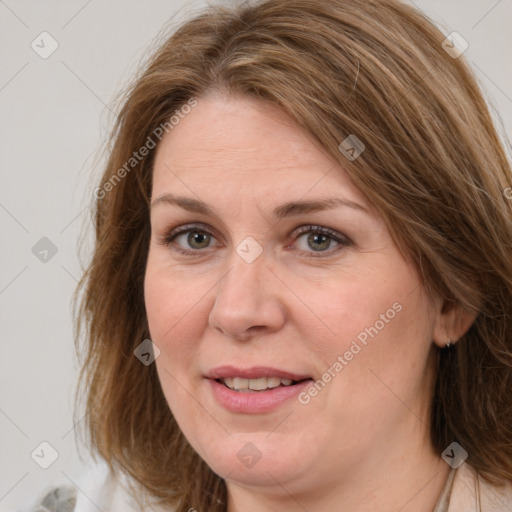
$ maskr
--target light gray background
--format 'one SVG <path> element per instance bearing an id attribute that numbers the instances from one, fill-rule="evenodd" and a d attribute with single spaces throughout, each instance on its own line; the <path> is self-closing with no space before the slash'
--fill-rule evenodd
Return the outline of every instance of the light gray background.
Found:
<path id="1" fill-rule="evenodd" d="M 2 257 L 0 269 L 0 302 L 2 337 L 0 367 L 0 510 L 21 510 L 31 505 L 44 488 L 52 483 L 79 483 L 89 469 L 78 457 L 72 411 L 78 367 L 74 356 L 71 298 L 82 268 L 78 255 L 77 243 L 80 232 L 90 224 L 91 193 L 101 170 L 102 157 L 97 155 L 112 117 L 114 96 L 130 77 L 166 21 L 175 16 L 173 23 L 178 23 L 206 3 L 201 1 L 67 0 L 0 0 L 0 134 L 1 156 L 0 220 L 2 239 Z M 498 128 L 504 139 L 512 133 L 512 0 L 426 0 L 414 2 L 444 28 L 445 34 L 456 30 L 469 42 L 467 56 L 492 106 L 505 123 Z M 43 60 L 31 47 L 31 42 L 43 31 L 48 31 L 60 46 L 49 58 Z M 46 471 L 37 465 L 30 455 L 45 440 L 60 454 Z M 44 263 L 33 254 L 32 247 L 43 237 L 50 238 L 58 252 Z M 44 457 L 48 457 L 48 449 L 43 448 Z"/>

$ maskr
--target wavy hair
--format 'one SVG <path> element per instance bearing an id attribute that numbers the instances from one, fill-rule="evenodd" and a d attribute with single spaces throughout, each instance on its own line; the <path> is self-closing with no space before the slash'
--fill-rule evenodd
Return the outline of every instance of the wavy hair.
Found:
<path id="1" fill-rule="evenodd" d="M 77 397 L 85 396 L 87 438 L 93 451 L 107 461 L 111 469 L 130 476 L 140 492 L 182 512 L 193 508 L 215 512 L 226 511 L 226 483 L 208 467 L 187 442 L 165 400 L 154 364 L 145 367 L 134 355 L 134 350 L 149 334 L 144 302 L 143 285 L 150 235 L 149 206 L 155 148 L 136 161 L 129 159 L 159 131 L 182 106 L 212 91 L 257 99 L 279 106 L 317 140 L 382 214 L 398 247 L 415 264 L 427 291 L 478 315 L 472 326 L 451 350 L 432 348 L 438 352 L 436 380 L 431 406 L 431 442 L 439 454 L 455 439 L 469 454 L 468 462 L 486 479 L 498 485 L 512 479 L 512 170 L 481 90 L 463 56 L 454 59 L 445 49 L 443 33 L 421 12 L 396 0 L 267 0 L 230 7 L 212 6 L 180 25 L 151 55 L 123 96 L 120 112 L 109 139 L 108 159 L 95 197 L 95 244 L 92 258 L 76 292 L 80 300 L 77 316 L 76 349 L 83 359 Z M 352 133 L 366 145 L 363 155 L 350 162 L 340 151 L 339 144 Z"/>

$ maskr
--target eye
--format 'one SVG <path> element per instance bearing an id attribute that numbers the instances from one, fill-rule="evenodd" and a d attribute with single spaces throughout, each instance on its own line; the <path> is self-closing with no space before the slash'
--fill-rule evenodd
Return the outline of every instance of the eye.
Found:
<path id="1" fill-rule="evenodd" d="M 187 254 L 199 251 L 208 247 L 212 240 L 216 240 L 210 232 L 197 225 L 186 225 L 172 230 L 164 236 L 162 243 L 166 245 L 175 244 L 178 251 Z"/>
<path id="2" fill-rule="evenodd" d="M 323 253 L 327 252 L 332 253 L 342 249 L 350 244 L 350 240 L 343 235 L 329 228 L 318 226 L 304 226 L 299 229 L 299 233 L 296 240 L 302 242 L 302 247 L 299 247 L 300 250 L 311 253 Z M 320 257 L 315 254 L 310 254 L 311 257 Z M 333 241 L 335 245 L 332 251 L 327 251 L 333 247 Z"/>
<path id="3" fill-rule="evenodd" d="M 321 257 L 327 252 L 326 256 L 330 255 L 350 245 L 351 241 L 345 236 L 329 228 L 320 226 L 307 225 L 299 228 L 298 233 L 295 234 L 295 239 L 299 246 L 299 250 L 305 253 L 310 257 Z M 181 226 L 173 229 L 162 238 L 161 243 L 166 246 L 172 246 L 173 249 L 183 254 L 192 255 L 196 255 L 211 246 L 212 241 L 216 241 L 216 238 L 205 228 L 201 225 L 194 224 Z"/>

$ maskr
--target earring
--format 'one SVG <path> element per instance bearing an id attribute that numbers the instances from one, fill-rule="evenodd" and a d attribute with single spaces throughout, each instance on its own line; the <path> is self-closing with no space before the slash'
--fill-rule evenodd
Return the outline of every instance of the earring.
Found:
<path id="1" fill-rule="evenodd" d="M 445 346 L 445 348 L 450 348 L 452 345 L 451 340 L 452 339 L 448 338 L 448 342 Z"/>

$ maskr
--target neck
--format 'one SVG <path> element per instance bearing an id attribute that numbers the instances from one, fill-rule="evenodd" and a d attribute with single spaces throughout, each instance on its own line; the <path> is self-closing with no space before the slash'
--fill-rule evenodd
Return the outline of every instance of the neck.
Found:
<path id="1" fill-rule="evenodd" d="M 432 512 L 444 486 L 451 468 L 433 450 L 429 444 L 417 445 L 402 443 L 401 450 L 385 454 L 381 451 L 382 456 L 373 459 L 369 458 L 368 463 L 346 469 L 346 474 L 339 474 L 338 478 L 327 478 L 309 490 L 303 485 L 296 485 L 292 482 L 279 482 L 271 489 L 241 487 L 235 482 L 227 482 L 228 496 L 228 512 L 297 512 L 313 510 L 317 512 L 330 512 L 334 510 L 343 510 L 343 512 L 418 512 Z"/>

